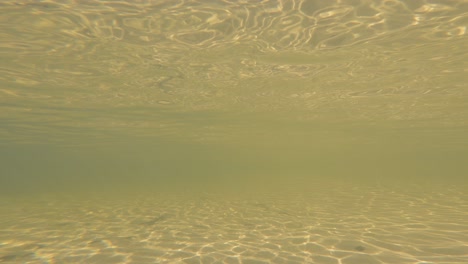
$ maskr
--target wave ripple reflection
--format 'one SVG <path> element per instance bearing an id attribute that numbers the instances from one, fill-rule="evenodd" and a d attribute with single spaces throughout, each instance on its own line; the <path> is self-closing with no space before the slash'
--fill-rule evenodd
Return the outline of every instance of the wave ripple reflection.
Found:
<path id="1" fill-rule="evenodd" d="M 53 127 L 84 128 L 90 137 L 96 138 L 100 132 L 111 129 L 124 130 L 126 134 L 141 135 L 152 129 L 157 135 L 183 134 L 180 127 L 206 131 L 203 127 L 193 128 L 183 115 L 236 113 L 275 113 L 287 120 L 332 120 L 337 123 L 351 121 L 430 121 L 432 126 L 467 126 L 467 116 L 465 80 L 467 6 L 464 0 L 442 3 L 430 1 L 377 0 L 285 1 L 273 0 L 251 1 L 232 0 L 216 1 L 163 0 L 117 1 L 14 1 L 10 0 L 0 3 L 2 13 L 0 35 L 3 40 L 0 50 L 2 64 L 0 68 L 0 120 L 8 129 L 0 131 L 0 137 L 28 142 L 60 132 Z M 35 132 L 27 135 L 22 132 L 34 127 Z M 216 121 L 210 122 L 209 127 L 217 127 Z M 231 132 L 223 131 L 219 137 Z M 134 113 L 145 113 L 135 117 Z"/>

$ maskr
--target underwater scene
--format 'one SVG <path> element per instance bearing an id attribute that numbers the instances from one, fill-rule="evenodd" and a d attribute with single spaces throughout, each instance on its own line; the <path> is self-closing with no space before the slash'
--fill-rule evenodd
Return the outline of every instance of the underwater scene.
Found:
<path id="1" fill-rule="evenodd" d="M 3 0 L 0 7 L 0 263 L 103 263 L 209 263 L 426 264 L 468 263 L 468 0 L 28 0 Z"/>

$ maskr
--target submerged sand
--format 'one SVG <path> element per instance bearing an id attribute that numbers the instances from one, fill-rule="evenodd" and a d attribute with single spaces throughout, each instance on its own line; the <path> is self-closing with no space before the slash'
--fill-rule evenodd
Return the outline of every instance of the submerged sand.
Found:
<path id="1" fill-rule="evenodd" d="M 330 263 L 334 264 L 393 263 L 468 263 L 468 193 L 460 186 L 456 186 L 433 189 L 418 187 L 403 189 L 388 187 L 339 185 L 325 188 L 318 186 L 312 187 L 308 190 L 256 194 L 230 195 L 212 192 L 171 195 L 159 192 L 117 196 L 95 195 L 82 196 L 66 195 L 45 195 L 32 198 L 17 197 L 2 197 L 0 204 L 0 263 L 221 263 Z"/>

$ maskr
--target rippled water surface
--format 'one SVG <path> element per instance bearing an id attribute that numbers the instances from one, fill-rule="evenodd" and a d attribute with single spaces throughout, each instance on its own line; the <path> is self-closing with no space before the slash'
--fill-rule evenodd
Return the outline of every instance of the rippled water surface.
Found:
<path id="1" fill-rule="evenodd" d="M 468 2 L 464 0 L 223 0 L 46 1 L 0 1 L 0 197 L 0 263 L 408 263 L 468 263 L 468 181 Z"/>

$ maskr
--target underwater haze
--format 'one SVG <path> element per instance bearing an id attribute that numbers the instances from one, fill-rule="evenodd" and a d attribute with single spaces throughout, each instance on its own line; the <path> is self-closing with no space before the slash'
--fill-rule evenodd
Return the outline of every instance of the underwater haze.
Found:
<path id="1" fill-rule="evenodd" d="M 0 2 L 0 263 L 420 263 L 468 263 L 468 1 L 462 0 L 215 0 L 57 1 L 8 0 Z"/>

